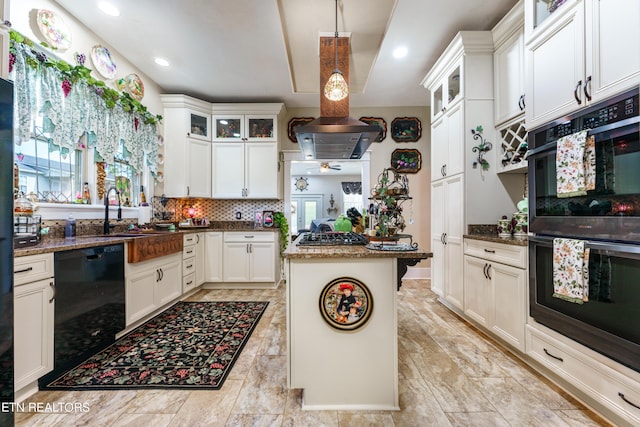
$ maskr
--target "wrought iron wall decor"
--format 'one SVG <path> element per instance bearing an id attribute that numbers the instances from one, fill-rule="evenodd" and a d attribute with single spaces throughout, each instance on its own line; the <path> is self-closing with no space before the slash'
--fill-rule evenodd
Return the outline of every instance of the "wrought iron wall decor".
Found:
<path id="1" fill-rule="evenodd" d="M 289 120 L 288 125 L 288 137 L 292 142 L 297 143 L 296 131 L 295 130 L 298 126 L 306 124 L 314 120 L 314 117 L 294 117 Z"/>
<path id="2" fill-rule="evenodd" d="M 492 144 L 489 142 L 482 136 L 483 128 L 480 124 L 474 129 L 470 129 L 474 140 L 478 140 L 481 142 L 476 146 L 472 148 L 473 153 L 477 153 L 477 159 L 473 163 L 473 168 L 477 168 L 478 164 L 480 165 L 482 170 L 485 171 L 489 169 L 490 165 L 484 157 L 485 154 L 492 149 Z"/>

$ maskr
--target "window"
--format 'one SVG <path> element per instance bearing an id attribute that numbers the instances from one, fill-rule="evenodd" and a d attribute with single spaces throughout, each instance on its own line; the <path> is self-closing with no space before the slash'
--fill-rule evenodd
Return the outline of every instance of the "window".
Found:
<path id="1" fill-rule="evenodd" d="M 138 206 L 139 191 L 137 191 L 140 187 L 140 175 L 126 160 L 129 156 L 122 140 L 121 140 L 112 165 L 107 165 L 105 181 L 105 190 L 109 190 L 112 186 L 118 190 L 120 197 L 120 204 L 123 206 Z M 110 204 L 118 204 L 118 200 L 113 192 L 109 195 L 110 199 Z"/>
<path id="2" fill-rule="evenodd" d="M 363 212 L 363 202 L 361 194 L 347 194 L 343 192 L 343 200 L 344 212 L 346 212 L 352 207 L 358 210 L 358 212 Z"/>
<path id="3" fill-rule="evenodd" d="M 18 190 L 27 196 L 42 202 L 63 203 L 75 202 L 77 194 L 81 193 L 83 172 L 82 168 L 85 149 L 71 149 L 57 146 L 51 143 L 41 124 L 35 124 L 31 139 L 14 146 L 15 161 L 19 169 L 19 186 Z"/>

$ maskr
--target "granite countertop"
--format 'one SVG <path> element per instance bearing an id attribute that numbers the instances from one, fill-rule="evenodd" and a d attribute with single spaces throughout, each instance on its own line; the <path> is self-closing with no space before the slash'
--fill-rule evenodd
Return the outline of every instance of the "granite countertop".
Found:
<path id="1" fill-rule="evenodd" d="M 118 235 L 103 236 L 105 235 L 93 235 L 79 236 L 72 238 L 45 238 L 40 244 L 27 247 L 14 249 L 14 257 L 18 257 L 32 255 L 100 246 L 127 242 L 133 239 L 138 239 L 145 238 L 135 234 L 128 236 L 123 233 L 115 233 Z M 154 233 L 150 233 L 148 237 L 156 236 L 159 234 L 170 234 L 179 233 L 183 234 L 214 231 L 237 231 L 260 232 L 271 232 L 280 231 L 276 228 L 253 228 L 253 226 L 235 226 L 218 225 L 207 228 L 203 227 L 181 228 L 174 232 L 155 231 Z"/>
<path id="2" fill-rule="evenodd" d="M 512 245 L 519 246 L 528 246 L 528 236 L 516 236 L 502 237 L 495 234 L 467 234 L 462 237 L 466 239 L 471 239 L 499 243 Z"/>
<path id="3" fill-rule="evenodd" d="M 432 257 L 433 253 L 420 250 L 406 251 L 375 250 L 369 249 L 362 245 L 331 245 L 309 246 L 297 246 L 296 241 L 289 245 L 283 255 L 284 258 L 293 259 L 336 258 L 399 258 L 424 259 Z"/>

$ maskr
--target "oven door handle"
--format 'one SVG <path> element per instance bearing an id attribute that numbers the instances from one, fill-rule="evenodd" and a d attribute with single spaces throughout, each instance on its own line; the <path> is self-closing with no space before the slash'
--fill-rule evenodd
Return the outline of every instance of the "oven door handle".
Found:
<path id="1" fill-rule="evenodd" d="M 597 251 L 603 255 L 616 256 L 623 258 L 640 260 L 640 245 L 618 243 L 616 242 L 599 241 L 569 237 L 566 238 L 574 238 L 577 240 L 584 240 L 586 243 L 586 248 Z M 528 236 L 528 241 L 530 242 L 537 243 L 552 247 L 554 237 L 550 236 Z"/>

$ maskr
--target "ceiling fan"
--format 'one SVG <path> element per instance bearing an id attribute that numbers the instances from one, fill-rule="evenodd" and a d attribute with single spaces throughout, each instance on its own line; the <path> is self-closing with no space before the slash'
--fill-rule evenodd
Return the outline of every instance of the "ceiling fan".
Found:
<path id="1" fill-rule="evenodd" d="M 340 164 L 332 165 L 331 165 L 327 162 L 322 162 L 320 165 L 320 172 L 326 172 L 330 170 L 338 170 L 338 171 L 342 169 L 342 167 Z"/>

